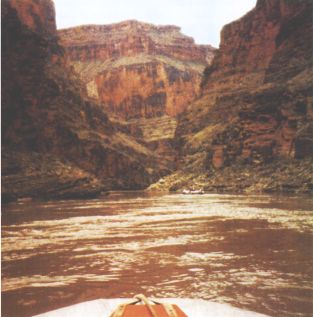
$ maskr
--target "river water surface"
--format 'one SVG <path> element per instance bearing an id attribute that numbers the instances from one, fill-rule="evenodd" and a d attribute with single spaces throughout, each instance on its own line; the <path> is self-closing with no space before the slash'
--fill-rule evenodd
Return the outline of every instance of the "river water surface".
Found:
<path id="1" fill-rule="evenodd" d="M 130 297 L 140 292 L 153 297 L 177 297 L 200 298 L 225 303 L 274 316 L 313 316 L 313 225 L 312 198 L 207 194 L 203 195 L 151 194 L 140 192 L 115 192 L 105 198 L 81 201 L 21 202 L 5 205 L 2 210 L 2 316 L 29 316 L 85 300 L 100 298 Z"/>

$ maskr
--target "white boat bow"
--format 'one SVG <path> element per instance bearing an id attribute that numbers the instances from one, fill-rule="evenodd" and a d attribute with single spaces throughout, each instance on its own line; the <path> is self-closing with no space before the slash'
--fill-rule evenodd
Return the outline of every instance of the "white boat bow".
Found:
<path id="1" fill-rule="evenodd" d="M 174 304 L 178 306 L 190 317 L 262 317 L 269 316 L 236 308 L 226 304 L 222 304 L 204 300 L 198 299 L 165 298 L 163 299 L 156 299 L 156 301 Z M 118 305 L 128 302 L 131 299 L 123 299 L 101 299 L 84 302 L 49 312 L 34 316 L 35 317 L 88 317 L 86 316 L 95 317 L 109 317 L 113 311 L 117 308 Z"/>

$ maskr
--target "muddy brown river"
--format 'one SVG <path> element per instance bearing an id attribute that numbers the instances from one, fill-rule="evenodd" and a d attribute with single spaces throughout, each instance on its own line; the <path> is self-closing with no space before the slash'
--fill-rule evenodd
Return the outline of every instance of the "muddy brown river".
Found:
<path id="1" fill-rule="evenodd" d="M 140 192 L 116 192 L 107 197 L 83 201 L 20 202 L 4 205 L 2 209 L 2 316 L 29 316 L 86 300 L 101 298 L 128 297 L 141 293 L 155 297 L 175 297 L 200 298 L 231 305 L 275 316 L 313 316 L 313 197 L 298 197 L 207 194 L 203 195 L 151 194 Z"/>

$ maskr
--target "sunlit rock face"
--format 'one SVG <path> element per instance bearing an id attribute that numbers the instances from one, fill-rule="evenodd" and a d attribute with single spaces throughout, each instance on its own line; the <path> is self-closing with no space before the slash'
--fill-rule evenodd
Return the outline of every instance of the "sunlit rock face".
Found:
<path id="1" fill-rule="evenodd" d="M 65 49 L 68 61 L 84 83 L 89 97 L 101 104 L 109 116 L 124 126 L 130 127 L 130 134 L 141 140 L 149 148 L 174 163 L 176 155 L 173 146 L 173 140 L 176 124 L 174 118 L 186 108 L 189 103 L 199 96 L 203 70 L 211 62 L 215 49 L 209 45 L 196 45 L 193 39 L 182 34 L 179 27 L 173 26 L 157 26 L 132 20 L 110 25 L 89 25 L 60 30 L 58 32 L 62 44 Z M 153 138 L 150 137 L 150 124 L 153 124 L 154 134 Z"/>
<path id="2" fill-rule="evenodd" d="M 71 63 L 86 84 L 89 95 L 102 103 L 104 108 L 109 112 L 125 119 L 158 117 L 164 115 L 174 116 L 183 111 L 186 107 L 199 93 L 200 84 L 203 70 L 212 60 L 214 49 L 208 45 L 196 45 L 193 39 L 180 33 L 180 28 L 173 26 L 160 26 L 134 21 L 127 21 L 109 25 L 90 25 L 60 30 L 59 35 Z"/>
<path id="3" fill-rule="evenodd" d="M 1 2 L 2 26 L 2 157 L 2 192 L 6 200 L 25 196 L 48 197 L 90 197 L 98 194 L 103 190 L 115 188 L 142 188 L 169 171 L 171 163 L 160 157 L 142 143 L 130 136 L 130 127 L 111 122 L 101 106 L 87 98 L 86 87 L 71 71 L 64 55 L 64 50 L 59 44 L 55 28 L 53 1 L 20 0 L 22 1 L 6 0 Z"/>
<path id="4" fill-rule="evenodd" d="M 212 63 L 206 70 L 202 84 L 202 97 L 190 105 L 180 117 L 176 134 L 182 159 L 180 164 L 189 170 L 210 171 L 214 174 L 227 167 L 237 168 L 240 175 L 240 166 L 263 166 L 263 172 L 272 162 L 293 162 L 298 159 L 310 159 L 312 155 L 313 116 L 312 103 L 313 99 L 312 48 L 312 1 L 286 1 L 264 0 L 258 1 L 255 8 L 240 19 L 225 26 L 222 31 L 220 48 L 216 53 Z M 311 188 L 313 180 L 305 176 L 301 181 L 307 182 L 307 191 Z M 285 182 L 293 182 L 287 175 Z M 223 182 L 222 176 L 214 182 Z M 274 187 L 279 187 L 279 181 Z M 254 182 L 258 182 L 257 176 Z"/>

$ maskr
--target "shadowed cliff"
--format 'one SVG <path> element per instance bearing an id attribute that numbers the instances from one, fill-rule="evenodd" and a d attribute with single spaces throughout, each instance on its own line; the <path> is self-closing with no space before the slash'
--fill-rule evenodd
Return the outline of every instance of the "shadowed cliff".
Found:
<path id="1" fill-rule="evenodd" d="M 88 197 L 98 195 L 101 191 L 115 188 L 124 189 L 144 188 L 170 169 L 169 162 L 160 158 L 150 150 L 129 135 L 128 127 L 121 129 L 119 125 L 112 123 L 99 105 L 88 99 L 85 87 L 70 70 L 64 57 L 64 51 L 58 42 L 55 26 L 54 7 L 52 1 L 38 1 L 27 0 L 15 1 L 7 0 L 2 2 L 2 180 L 2 192 L 4 200 L 8 200 L 26 196 L 51 198 L 56 197 Z"/>

